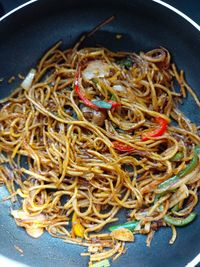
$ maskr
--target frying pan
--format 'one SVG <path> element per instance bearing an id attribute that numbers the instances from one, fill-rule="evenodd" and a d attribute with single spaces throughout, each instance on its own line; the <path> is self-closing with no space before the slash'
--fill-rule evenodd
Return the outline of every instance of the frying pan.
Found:
<path id="1" fill-rule="evenodd" d="M 148 0 L 103 0 L 99 1 L 87 0 L 43 0 L 39 1 L 32 1 L 28 4 L 0 20 L 0 76 L 5 78 L 0 87 L 0 98 L 7 96 L 19 81 L 11 85 L 6 82 L 8 78 L 19 73 L 26 74 L 30 68 L 34 66 L 45 51 L 58 40 L 63 39 L 63 47 L 70 47 L 77 41 L 81 34 L 88 31 L 106 18 L 112 15 L 116 16 L 116 20 L 106 26 L 92 37 L 85 41 L 84 46 L 90 46 L 99 44 L 116 51 L 120 50 L 135 51 L 146 50 L 162 46 L 168 48 L 173 55 L 173 59 L 180 68 L 185 70 L 187 81 L 195 89 L 198 96 L 200 96 L 200 78 L 199 74 L 200 66 L 199 54 L 200 48 L 200 28 L 194 22 L 166 7 L 164 3 L 158 0 L 154 1 Z M 79 255 L 85 249 L 78 246 L 65 244 L 62 240 L 53 238 L 46 233 L 39 239 L 35 240 L 28 236 L 22 228 L 17 227 L 13 219 L 9 214 L 10 202 L 0 202 L 0 253 L 9 258 L 34 267 L 47 266 L 86 267 L 88 259 Z M 192 224 L 184 228 L 178 229 L 178 237 L 176 243 L 172 246 L 168 244 L 171 235 L 170 228 L 160 229 L 156 234 L 149 249 L 145 244 L 145 236 L 137 235 L 135 243 L 127 245 L 127 253 L 111 265 L 115 267 L 124 266 L 128 267 L 157 266 L 184 266 L 194 258 L 200 252 L 200 233 L 199 228 L 200 220 L 200 204 L 196 209 L 199 216 Z M 200 124 L 200 116 L 196 106 L 189 96 L 181 108 L 190 119 Z M 1 198 L 8 194 L 3 186 L 0 190 Z M 118 41 L 115 34 L 122 34 L 122 38 Z M 23 256 L 18 252 L 17 247 L 23 249 Z"/>

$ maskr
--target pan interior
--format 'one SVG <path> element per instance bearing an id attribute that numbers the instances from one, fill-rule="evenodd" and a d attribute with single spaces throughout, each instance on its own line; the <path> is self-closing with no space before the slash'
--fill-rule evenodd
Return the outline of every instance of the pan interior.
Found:
<path id="1" fill-rule="evenodd" d="M 0 86 L 0 98 L 7 96 L 15 87 L 19 80 L 10 85 L 6 82 L 12 75 L 26 74 L 30 68 L 36 65 L 38 60 L 47 49 L 58 40 L 63 39 L 63 47 L 70 47 L 77 41 L 81 34 L 89 30 L 109 16 L 115 15 L 116 19 L 84 43 L 85 46 L 101 45 L 116 51 L 122 50 L 135 51 L 147 50 L 161 46 L 168 48 L 172 54 L 174 60 L 179 67 L 185 70 L 188 83 L 194 88 L 200 97 L 199 86 L 200 82 L 199 75 L 200 63 L 199 59 L 200 37 L 199 32 L 191 25 L 178 15 L 154 2 L 138 0 L 130 1 L 126 0 L 110 1 L 103 0 L 96 2 L 89 0 L 82 1 L 74 0 L 42 0 L 34 3 L 15 13 L 0 23 L 0 77 L 5 77 L 4 81 Z M 14 221 L 9 214 L 9 202 L 2 202 L 0 212 L 0 254 L 35 267 L 44 266 L 61 266 L 80 267 L 87 266 L 87 258 L 83 258 L 79 255 L 85 248 L 66 244 L 61 240 L 55 239 L 47 234 L 36 240 L 29 237 L 23 229 L 17 227 Z M 171 260 L 170 266 L 183 266 L 197 255 L 200 245 L 200 234 L 197 219 L 193 224 L 183 229 L 179 229 L 176 243 L 172 246 L 167 245 L 171 235 L 170 229 L 162 229 L 157 232 L 153 240 L 151 248 L 146 248 L 144 236 L 136 236 L 136 242 L 128 246 L 127 254 L 115 262 L 111 266 L 123 266 L 132 267 L 134 258 L 134 266 L 160 266 Z M 189 96 L 186 102 L 180 107 L 190 119 L 200 124 L 200 116 L 196 111 L 197 107 Z M 2 187 L 0 191 L 1 198 L 7 194 L 6 190 Z M 24 250 L 23 256 L 16 250 L 15 245 Z M 122 34 L 121 40 L 116 39 L 116 34 Z M 200 213 L 199 205 L 196 210 Z"/>

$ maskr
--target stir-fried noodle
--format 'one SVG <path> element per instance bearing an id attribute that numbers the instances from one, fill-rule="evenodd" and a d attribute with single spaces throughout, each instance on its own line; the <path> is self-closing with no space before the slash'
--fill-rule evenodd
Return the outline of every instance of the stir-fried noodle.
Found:
<path id="1" fill-rule="evenodd" d="M 178 105 L 186 96 L 188 91 L 193 95 L 197 106 L 200 107 L 199 100 L 185 81 L 183 73 L 178 71 L 175 65 L 171 62 L 170 53 L 163 47 L 144 53 L 113 52 L 103 48 L 68 49 L 62 52 L 59 42 L 43 56 L 36 69 L 31 71 L 20 86 L 8 98 L 1 100 L 0 119 L 0 150 L 1 154 L 0 179 L 6 186 L 13 201 L 20 197 L 22 204 L 20 210 L 10 210 L 18 225 L 25 228 L 28 234 L 38 238 L 46 229 L 52 236 L 62 238 L 67 242 L 88 246 L 91 263 L 111 257 L 117 258 L 124 250 L 124 241 L 134 241 L 134 233 L 148 234 L 147 242 L 149 246 L 155 230 L 163 226 L 171 226 L 173 234 L 171 244 L 176 239 L 176 226 L 182 226 L 191 222 L 195 217 L 193 210 L 198 201 L 197 192 L 200 182 L 199 147 L 200 143 L 199 128 L 178 109 Z M 119 210 L 126 210 L 125 225 L 117 225 Z M 27 158 L 27 164 L 22 166 L 23 155 Z M 180 85 L 174 88 L 175 81 Z"/>

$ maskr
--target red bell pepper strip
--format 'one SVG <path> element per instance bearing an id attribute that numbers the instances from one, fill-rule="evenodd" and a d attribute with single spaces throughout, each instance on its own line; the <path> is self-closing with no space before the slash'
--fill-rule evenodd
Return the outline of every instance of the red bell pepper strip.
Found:
<path id="1" fill-rule="evenodd" d="M 111 107 L 114 108 L 121 106 L 121 104 L 120 103 L 113 100 L 109 100 L 108 103 L 109 103 L 113 106 Z"/>
<path id="2" fill-rule="evenodd" d="M 168 122 L 164 119 L 160 117 L 156 117 L 156 121 L 159 125 L 159 127 L 155 129 L 144 134 L 141 140 L 143 141 L 147 141 L 149 138 L 153 137 L 157 137 L 163 135 L 167 128 L 168 124 Z M 130 146 L 118 141 L 114 141 L 113 143 L 112 141 L 113 147 L 117 150 L 118 150 L 122 152 L 131 152 L 135 149 Z"/>
<path id="3" fill-rule="evenodd" d="M 158 124 L 159 125 L 158 128 L 155 129 L 151 131 L 145 133 L 142 138 L 142 141 L 146 141 L 152 137 L 157 137 L 162 136 L 165 132 L 168 126 L 168 122 L 164 119 L 161 117 L 156 117 L 155 120 Z"/>
<path id="4" fill-rule="evenodd" d="M 93 109 L 98 110 L 99 110 L 99 107 L 94 104 L 88 99 L 84 96 L 83 92 L 81 92 L 80 87 L 80 81 L 79 83 L 80 77 L 80 72 L 81 68 L 79 65 L 75 76 L 75 84 L 74 82 L 75 88 L 74 87 L 75 91 L 79 97 L 84 103 L 87 106 Z"/>
<path id="5" fill-rule="evenodd" d="M 99 101 L 97 102 L 102 102 L 102 107 L 99 105 L 94 105 L 96 104 L 86 98 L 83 92 L 81 92 L 80 88 L 80 84 L 79 79 L 80 81 L 80 74 L 81 68 L 79 65 L 75 76 L 75 84 L 74 82 L 75 87 L 75 91 L 79 97 L 84 103 L 87 106 L 93 109 L 98 110 L 107 109 L 109 108 L 104 107 L 103 103 L 104 102 L 104 104 L 110 104 L 110 109 L 111 108 L 115 108 L 121 105 L 118 102 L 111 100 L 107 102 L 104 101 Z"/>
<path id="6" fill-rule="evenodd" d="M 114 148 L 117 150 L 121 151 L 122 152 L 130 152 L 134 151 L 134 148 L 128 145 L 118 141 L 113 141 L 112 143 Z"/>

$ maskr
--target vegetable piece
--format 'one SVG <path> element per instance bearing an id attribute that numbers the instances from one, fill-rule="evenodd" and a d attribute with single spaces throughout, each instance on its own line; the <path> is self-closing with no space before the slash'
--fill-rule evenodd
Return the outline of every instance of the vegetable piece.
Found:
<path id="1" fill-rule="evenodd" d="M 159 189 L 163 189 L 166 188 L 172 184 L 173 184 L 181 178 L 185 176 L 189 173 L 194 170 L 198 162 L 198 156 L 199 150 L 200 150 L 198 146 L 196 147 L 195 148 L 194 154 L 193 158 L 184 170 L 181 171 L 176 175 L 160 184 L 158 187 Z"/>
<path id="2" fill-rule="evenodd" d="M 36 70 L 35 69 L 31 69 L 21 84 L 21 87 L 26 90 L 30 89 L 30 88 L 32 84 L 36 74 Z"/>
<path id="3" fill-rule="evenodd" d="M 133 172 L 134 169 L 132 165 L 128 164 L 123 164 L 123 169 L 127 172 Z"/>
<path id="4" fill-rule="evenodd" d="M 100 109 L 98 108 L 100 107 L 98 107 L 85 97 L 83 93 L 81 92 L 80 87 L 80 81 L 79 83 L 80 77 L 80 71 L 81 69 L 79 65 L 75 76 L 75 84 L 74 82 L 75 87 L 75 91 L 78 95 L 80 99 L 84 102 L 85 105 L 96 110 Z"/>
<path id="5" fill-rule="evenodd" d="M 176 175 L 174 176 L 160 184 L 158 187 L 159 189 L 163 189 L 166 188 L 177 181 L 179 179 L 178 176 L 179 175 Z"/>
<path id="6" fill-rule="evenodd" d="M 84 238 L 84 234 L 85 228 L 81 225 L 80 221 L 77 216 L 75 212 L 74 211 L 72 218 L 72 228 L 75 235 L 79 237 Z"/>
<path id="7" fill-rule="evenodd" d="M 172 212 L 176 212 L 179 211 L 180 207 L 179 209 L 179 203 L 175 205 L 171 210 Z"/>
<path id="8" fill-rule="evenodd" d="M 43 224 L 46 219 L 45 215 L 43 214 L 32 216 L 26 212 L 22 210 L 11 210 L 11 214 L 15 219 L 18 226 L 24 227 L 28 235 L 29 235 L 34 238 L 38 238 L 39 237 L 44 233 L 44 227 L 46 226 L 42 227 L 41 225 L 43 225 Z"/>
<path id="9" fill-rule="evenodd" d="M 116 96 L 113 94 L 111 94 L 111 98 L 109 98 L 113 101 L 117 100 L 116 99 Z"/>
<path id="10" fill-rule="evenodd" d="M 44 228 L 35 226 L 33 225 L 34 226 L 27 227 L 25 228 L 28 235 L 29 235 L 34 238 L 39 238 L 44 232 Z"/>
<path id="11" fill-rule="evenodd" d="M 175 226 L 181 227 L 186 225 L 192 222 L 196 217 L 196 213 L 193 212 L 191 213 L 185 218 L 177 218 L 167 215 L 164 216 L 164 220 L 165 222 Z"/>
<path id="12" fill-rule="evenodd" d="M 115 240 L 116 239 L 122 241 L 129 242 L 133 242 L 134 240 L 134 236 L 133 234 L 129 229 L 125 228 L 118 228 L 120 229 L 113 230 L 111 234 Z"/>
<path id="13" fill-rule="evenodd" d="M 173 194 L 170 198 L 169 201 L 169 208 L 171 208 L 175 206 L 177 204 L 185 199 L 189 196 L 189 191 L 186 185 L 184 184 L 182 184 Z"/>
<path id="14" fill-rule="evenodd" d="M 82 106 L 84 107 L 81 107 L 81 110 L 85 118 L 92 123 L 99 126 L 103 126 L 106 119 L 107 114 L 105 110 L 95 110 L 90 108 L 86 106 Z"/>
<path id="15" fill-rule="evenodd" d="M 111 109 L 112 108 L 112 104 L 104 101 L 98 100 L 93 100 L 92 103 L 96 105 L 98 107 L 102 109 Z"/>
<path id="16" fill-rule="evenodd" d="M 111 231 L 111 232 L 115 230 L 124 228 L 126 229 L 130 229 L 128 230 L 132 231 L 136 228 L 139 223 L 139 221 L 133 220 L 135 221 L 130 221 L 123 224 L 116 225 L 109 227 L 109 231 Z"/>
<path id="17" fill-rule="evenodd" d="M 145 133 L 142 138 L 142 141 L 147 141 L 149 138 L 162 136 L 165 132 L 167 128 L 168 124 L 168 122 L 164 119 L 161 117 L 156 117 L 155 120 L 157 124 L 158 122 L 158 128 L 155 129 L 151 131 Z"/>
<path id="18" fill-rule="evenodd" d="M 106 259 L 99 262 L 95 263 L 90 267 L 109 267 L 110 265 L 109 261 L 110 260 Z"/>
<path id="19" fill-rule="evenodd" d="M 36 222 L 41 222 L 45 221 L 46 218 L 44 214 L 40 214 L 38 215 L 32 216 L 26 212 L 22 210 L 11 210 L 11 215 L 16 219 L 18 219 L 24 222 L 30 223 L 33 222 L 38 221 Z"/>
<path id="20" fill-rule="evenodd" d="M 184 156 L 182 152 L 178 152 L 169 160 L 175 162 L 181 160 L 183 157 Z"/>
<path id="21" fill-rule="evenodd" d="M 115 108 L 120 106 L 120 103 L 116 102 L 117 101 L 109 100 L 108 102 L 99 100 L 94 100 L 91 102 L 101 109 L 108 109 Z"/>
<path id="22" fill-rule="evenodd" d="M 85 97 L 84 93 L 80 91 L 80 81 L 79 83 L 80 77 L 80 71 L 81 69 L 79 65 L 75 76 L 75 80 L 74 87 L 75 91 L 79 97 L 83 102 L 85 105 L 91 108 L 96 110 L 103 109 L 111 109 L 112 107 L 114 108 L 120 105 L 120 103 L 115 102 L 117 101 L 112 101 L 112 100 L 108 102 L 96 100 L 91 101 Z"/>
<path id="23" fill-rule="evenodd" d="M 113 88 L 114 90 L 120 92 L 124 92 L 125 93 L 126 92 L 126 88 L 122 85 L 114 85 Z"/>
<path id="24" fill-rule="evenodd" d="M 117 150 L 121 151 L 122 152 L 130 152 L 134 151 L 134 148 L 128 145 L 118 141 L 113 141 L 112 143 L 114 148 Z"/>
<path id="25" fill-rule="evenodd" d="M 83 77 L 85 80 L 89 80 L 97 78 L 102 78 L 108 76 L 110 72 L 110 66 L 106 63 L 101 60 L 93 60 L 95 61 L 90 61 L 86 68 L 84 69 L 82 73 Z"/>
<path id="26" fill-rule="evenodd" d="M 200 152 L 200 146 L 196 145 L 198 146 L 195 146 L 195 150 L 197 153 L 198 155 Z"/>
<path id="27" fill-rule="evenodd" d="M 132 58 L 127 57 L 125 58 L 123 58 L 116 61 L 117 64 L 128 69 L 132 67 L 133 63 L 131 59 Z"/>
<path id="28" fill-rule="evenodd" d="M 199 148 L 197 145 L 194 150 L 194 154 L 193 158 L 190 162 L 185 169 L 179 172 L 178 176 L 181 178 L 191 172 L 196 166 L 198 162 L 198 158 Z"/>
<path id="29" fill-rule="evenodd" d="M 121 104 L 120 103 L 113 100 L 109 100 L 108 103 L 112 105 L 112 108 L 115 108 L 121 106 Z"/>

